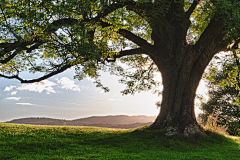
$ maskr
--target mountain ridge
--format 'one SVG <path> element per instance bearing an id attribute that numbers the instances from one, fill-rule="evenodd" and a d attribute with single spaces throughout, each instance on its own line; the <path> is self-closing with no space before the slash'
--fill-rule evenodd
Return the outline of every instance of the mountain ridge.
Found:
<path id="1" fill-rule="evenodd" d="M 117 115 L 110 115 L 106 116 L 94 116 L 83 118 L 82 118 L 71 120 L 58 119 L 43 117 L 31 117 L 16 119 L 10 121 L 4 122 L 7 123 L 27 124 L 40 125 L 55 125 L 66 126 L 64 125 L 71 126 L 94 126 L 98 127 L 115 128 L 124 128 L 122 129 L 134 128 L 138 127 L 152 124 L 156 117 L 157 116 L 149 116 L 141 115 L 137 116 Z"/>

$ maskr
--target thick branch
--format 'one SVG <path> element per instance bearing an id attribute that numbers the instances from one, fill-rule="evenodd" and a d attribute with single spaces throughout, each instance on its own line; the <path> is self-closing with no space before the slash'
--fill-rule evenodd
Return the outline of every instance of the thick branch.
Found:
<path id="1" fill-rule="evenodd" d="M 149 17 L 147 17 L 153 13 L 149 13 L 151 12 L 153 8 L 151 7 L 154 7 L 152 3 L 153 2 L 148 2 L 140 3 L 132 2 L 132 4 L 129 4 L 126 6 L 127 10 L 132 11 L 139 15 L 139 16 L 143 18 L 147 21 L 148 21 Z M 158 7 L 157 5 L 154 6 Z"/>
<path id="2" fill-rule="evenodd" d="M 15 48 L 16 50 L 19 46 L 19 48 L 23 48 L 28 45 L 32 44 L 32 42 L 28 42 L 25 41 L 23 42 L 6 43 L 0 43 L 0 49 L 4 48 L 1 52 L 1 56 L 3 56 L 7 53 L 14 50 Z"/>
<path id="3" fill-rule="evenodd" d="M 133 49 L 121 51 L 120 50 L 119 55 L 116 55 L 115 58 L 120 58 L 124 56 L 138 54 L 147 54 L 147 52 L 141 48 L 135 48 L 137 49 Z"/>
<path id="4" fill-rule="evenodd" d="M 59 27 L 63 25 L 71 25 L 76 24 L 81 22 L 76 19 L 70 18 L 62 18 L 64 19 L 60 19 L 55 21 L 48 26 L 44 31 L 44 32 L 51 33 L 55 32 L 58 28 Z"/>
<path id="5" fill-rule="evenodd" d="M 128 50 L 120 51 L 118 55 L 114 55 L 113 59 L 107 59 L 107 62 L 115 62 L 116 60 L 116 58 L 120 58 L 124 56 L 130 55 L 141 54 L 147 54 L 147 52 L 141 48 L 135 48 L 137 49 L 132 49 Z"/>
<path id="6" fill-rule="evenodd" d="M 201 35 L 199 39 L 195 45 L 194 47 L 197 48 L 201 48 L 197 51 L 200 53 L 201 52 L 206 49 L 214 43 L 216 43 L 213 45 L 217 45 L 215 44 L 222 42 L 223 39 L 225 35 L 224 30 L 224 21 L 222 19 L 215 17 L 214 16 L 204 31 Z"/>
<path id="7" fill-rule="evenodd" d="M 156 52 L 152 45 L 147 42 L 147 41 L 142 38 L 137 36 L 131 32 L 127 30 L 123 29 L 119 29 L 118 33 L 120 34 L 126 38 L 133 42 L 139 46 L 148 53 L 150 52 L 154 52 L 154 53 Z"/>
<path id="8" fill-rule="evenodd" d="M 2 64 L 5 64 L 15 57 L 18 53 L 17 51 L 14 51 L 10 56 L 3 60 L 0 60 L 1 65 Z"/>
<path id="9" fill-rule="evenodd" d="M 3 77 L 9 79 L 16 79 L 20 81 L 22 83 L 32 83 L 41 81 L 51 77 L 64 71 L 70 68 L 72 66 L 70 65 L 66 65 L 64 66 L 59 69 L 39 78 L 30 80 L 25 80 L 21 78 L 17 75 L 12 76 L 8 76 L 1 74 L 0 73 L 0 77 Z"/>
<path id="10" fill-rule="evenodd" d="M 2 60 L 0 60 L 0 63 L 5 64 L 15 57 L 18 53 L 18 52 L 22 50 L 27 49 L 27 47 L 26 46 L 31 44 L 33 42 L 16 42 L 12 43 L 0 43 L 0 48 L 4 49 L 0 52 L 0 54 L 1 52 L 0 57 L 3 57 L 8 53 L 12 51 L 14 52 L 10 54 L 11 55 L 6 58 Z"/>
<path id="11" fill-rule="evenodd" d="M 194 10 L 195 9 L 199 2 L 199 0 L 194 0 L 192 4 L 186 13 L 186 18 L 189 19 Z"/>
<path id="12" fill-rule="evenodd" d="M 128 1 L 130 2 L 123 2 L 113 3 L 109 5 L 104 5 L 102 10 L 99 12 L 97 17 L 93 19 L 97 20 L 97 21 L 111 13 L 120 8 L 122 8 L 127 5 L 134 3 L 132 2 Z"/>

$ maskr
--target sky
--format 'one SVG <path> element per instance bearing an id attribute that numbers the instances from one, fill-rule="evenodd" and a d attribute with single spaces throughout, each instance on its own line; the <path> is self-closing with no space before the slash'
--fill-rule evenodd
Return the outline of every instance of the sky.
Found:
<path id="1" fill-rule="evenodd" d="M 74 74 L 74 69 L 70 69 L 62 73 L 41 82 L 30 84 L 22 84 L 17 80 L 12 80 L 0 78 L 0 122 L 4 122 L 19 118 L 34 117 L 44 117 L 61 119 L 70 120 L 87 117 L 94 116 L 119 115 L 127 115 L 131 116 L 135 115 L 158 116 L 159 110 L 155 104 L 158 101 L 162 98 L 150 92 L 145 92 L 137 93 L 134 95 L 129 95 L 121 96 L 123 95 L 119 92 L 124 89 L 125 85 L 117 83 L 120 77 L 111 75 L 108 73 L 103 72 L 101 78 L 103 85 L 104 85 L 110 88 L 110 92 L 105 93 L 101 88 L 96 88 L 91 78 L 85 78 L 84 80 L 80 81 L 73 78 Z M 207 89 L 203 83 L 201 83 L 197 93 L 204 95 L 207 93 Z M 32 78 L 30 75 L 26 74 L 27 78 Z M 199 109 L 196 108 L 196 112 L 199 113 Z"/>

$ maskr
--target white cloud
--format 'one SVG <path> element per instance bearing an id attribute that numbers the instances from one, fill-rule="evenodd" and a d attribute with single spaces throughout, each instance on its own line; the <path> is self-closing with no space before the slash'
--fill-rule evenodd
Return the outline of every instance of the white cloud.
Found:
<path id="1" fill-rule="evenodd" d="M 12 93 L 11 91 L 11 95 L 13 95 L 17 94 L 17 91 L 13 91 Z"/>
<path id="2" fill-rule="evenodd" d="M 75 84 L 75 82 L 74 81 L 69 79 L 66 77 L 62 77 L 60 80 L 56 79 L 57 80 L 57 84 L 58 82 L 61 86 L 61 88 L 74 91 L 79 91 L 80 93 L 81 90 L 79 86 Z"/>
<path id="3" fill-rule="evenodd" d="M 101 88 L 97 88 L 93 91 L 100 93 L 105 93 L 103 89 Z"/>
<path id="4" fill-rule="evenodd" d="M 95 80 L 89 77 L 87 77 L 87 80 L 91 82 L 94 82 Z"/>
<path id="5" fill-rule="evenodd" d="M 27 103 L 17 103 L 15 104 L 24 105 L 33 105 L 35 104 Z"/>
<path id="6" fill-rule="evenodd" d="M 16 88 L 16 86 L 12 86 L 12 84 L 10 87 L 6 87 L 4 91 L 10 91 L 14 88 Z"/>
<path id="7" fill-rule="evenodd" d="M 17 88 L 17 90 L 27 90 L 41 93 L 45 90 L 47 94 L 53 93 L 57 93 L 56 92 L 52 86 L 58 85 L 55 83 L 47 80 L 43 80 L 43 81 L 31 84 L 26 85 L 22 85 L 22 86 Z"/>
<path id="8" fill-rule="evenodd" d="M 21 98 L 19 97 L 8 97 L 4 99 L 11 100 L 16 100 L 17 101 Z"/>

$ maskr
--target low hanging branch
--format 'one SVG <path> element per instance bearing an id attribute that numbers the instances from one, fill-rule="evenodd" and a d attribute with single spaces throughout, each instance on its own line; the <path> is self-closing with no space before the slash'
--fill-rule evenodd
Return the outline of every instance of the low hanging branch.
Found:
<path id="1" fill-rule="evenodd" d="M 57 70 L 50 73 L 46 75 L 36 79 L 29 80 L 25 80 L 19 77 L 19 75 L 8 76 L 1 74 L 0 73 L 0 77 L 3 77 L 9 79 L 16 79 L 20 81 L 22 83 L 30 83 L 39 82 L 46 79 L 58 74 L 70 68 L 71 67 L 73 66 L 70 65 L 66 65 L 58 69 Z"/>
<path id="2" fill-rule="evenodd" d="M 119 54 L 113 56 L 113 58 L 109 57 L 105 60 L 108 62 L 115 62 L 117 58 L 121 58 L 121 57 L 129 55 L 142 54 L 147 54 L 147 52 L 141 48 L 135 48 L 137 49 L 133 49 L 121 51 L 120 50 Z"/>
<path id="3" fill-rule="evenodd" d="M 41 35 L 37 34 L 30 37 L 32 38 L 25 42 L 14 42 L 14 44 L 18 44 L 18 45 L 6 44 L 2 43 L 1 45 L 0 43 L 0 48 L 4 48 L 3 52 L 2 50 L 3 55 L 4 55 L 11 51 L 16 50 L 9 56 L 5 59 L 0 61 L 1 64 L 4 64 L 12 60 L 15 56 L 19 54 L 20 51 L 26 50 L 27 53 L 31 53 L 33 50 L 37 49 L 42 45 L 49 42 L 48 37 L 53 33 L 57 31 L 61 26 L 68 25 L 77 25 L 82 26 L 86 23 L 92 23 L 93 25 L 99 23 L 99 25 L 103 28 L 111 26 L 111 24 L 107 22 L 104 22 L 100 19 L 105 16 L 119 8 L 121 8 L 127 5 L 133 5 L 136 3 L 134 2 L 129 2 L 125 3 L 119 2 L 118 3 L 114 3 L 109 5 L 104 6 L 102 10 L 100 11 L 99 12 L 97 17 L 90 19 L 86 18 L 79 20 L 72 18 L 64 18 L 57 20 L 54 21 L 50 24 L 48 26 L 43 32 Z M 154 50 L 151 44 L 150 44 L 145 40 L 124 29 L 119 29 L 118 33 L 125 37 L 126 38 L 139 45 L 141 48 L 134 49 L 122 51 L 119 52 L 119 54 L 114 56 L 112 61 L 109 57 L 106 61 L 109 62 L 115 61 L 116 59 L 127 55 L 140 54 L 147 54 L 146 50 L 150 50 L 152 51 Z M 5 74 L 0 74 L 0 77 L 3 77 L 9 79 L 17 79 L 22 83 L 31 83 L 40 81 L 62 72 L 71 67 L 70 65 L 66 65 L 53 71 L 46 75 L 36 79 L 29 80 L 25 80 L 19 77 L 19 72 L 15 75 L 11 76 L 3 75 Z M 90 35 L 89 40 L 89 41 L 93 42 L 93 36 L 95 32 L 95 30 L 91 30 L 86 33 Z M 38 68 L 32 68 L 37 71 Z M 26 46 L 28 46 L 31 45 L 30 49 Z M 7 46 L 11 45 L 11 49 Z"/>

